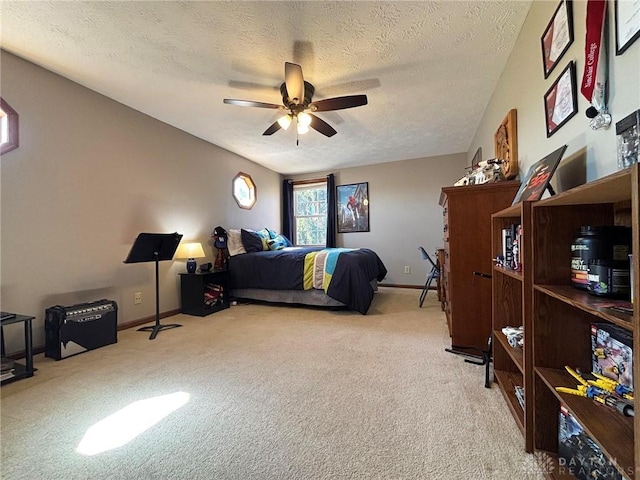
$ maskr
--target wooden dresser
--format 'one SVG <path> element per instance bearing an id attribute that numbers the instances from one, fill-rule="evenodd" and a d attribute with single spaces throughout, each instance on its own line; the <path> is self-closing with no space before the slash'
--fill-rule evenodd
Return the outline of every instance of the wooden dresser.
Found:
<path id="1" fill-rule="evenodd" d="M 492 258 L 491 215 L 511 205 L 520 184 L 517 180 L 494 183 L 468 186 L 446 187 L 442 189 L 439 204 L 443 207 L 444 239 L 444 262 L 442 266 L 442 281 L 444 290 L 445 312 L 454 351 L 458 347 L 473 347 L 482 351 L 487 349 L 487 343 L 491 331 L 492 283 L 490 277 L 493 265 Z M 486 275 L 485 277 L 474 274 L 474 272 Z"/>

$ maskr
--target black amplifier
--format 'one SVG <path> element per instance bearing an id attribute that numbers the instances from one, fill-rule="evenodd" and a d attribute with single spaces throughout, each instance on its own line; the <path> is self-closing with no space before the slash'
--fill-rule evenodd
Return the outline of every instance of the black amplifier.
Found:
<path id="1" fill-rule="evenodd" d="M 118 308 L 116 302 L 109 300 L 103 299 L 93 302 L 79 304 L 71 306 L 53 306 L 45 310 L 45 333 L 46 337 L 45 356 L 59 360 L 70 356 L 117 342 L 117 312 Z"/>

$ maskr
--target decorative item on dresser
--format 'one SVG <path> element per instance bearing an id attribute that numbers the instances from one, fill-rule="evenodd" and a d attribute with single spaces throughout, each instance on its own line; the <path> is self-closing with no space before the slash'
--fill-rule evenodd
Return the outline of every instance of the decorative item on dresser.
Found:
<path id="1" fill-rule="evenodd" d="M 483 353 L 486 349 L 491 330 L 491 280 L 481 277 L 490 275 L 492 271 L 491 215 L 496 212 L 510 205 L 519 186 L 518 181 L 506 181 L 489 184 L 442 188 L 439 204 L 443 207 L 444 235 L 444 263 L 441 269 L 445 295 L 445 311 L 452 343 L 452 352 L 479 357 L 471 352 Z"/>
<path id="2" fill-rule="evenodd" d="M 498 128 L 494 135 L 494 146 L 496 159 L 500 161 L 501 171 L 507 181 L 516 178 L 519 172 L 518 163 L 517 124 L 517 109 L 511 109 L 507 114 Z"/>

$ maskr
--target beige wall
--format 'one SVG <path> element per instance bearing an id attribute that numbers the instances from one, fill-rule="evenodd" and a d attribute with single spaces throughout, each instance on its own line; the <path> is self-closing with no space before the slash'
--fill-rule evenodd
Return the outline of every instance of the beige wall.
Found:
<path id="1" fill-rule="evenodd" d="M 609 64 L 609 108 L 613 117 L 613 125 L 607 130 L 591 130 L 584 112 L 591 104 L 578 92 L 578 114 L 562 127 L 551 138 L 546 137 L 543 96 L 571 60 L 576 60 L 577 85 L 579 91 L 584 65 L 586 1 L 573 1 L 574 41 L 548 79 L 543 78 L 540 38 L 557 5 L 558 1 L 534 1 L 509 60 L 468 152 L 468 158 L 472 157 L 479 145 L 483 150 L 483 159 L 493 157 L 493 134 L 509 109 L 516 108 L 518 117 L 518 138 L 520 171 L 521 175 L 527 172 L 529 166 L 564 144 L 570 145 L 553 181 L 559 190 L 612 173 L 617 171 L 615 123 L 640 108 L 640 41 L 636 41 L 622 56 L 615 56 L 614 17 L 614 2 L 609 2 L 610 47 Z"/>
<path id="2" fill-rule="evenodd" d="M 465 153 L 400 161 L 368 166 L 346 168 L 333 171 L 336 176 L 336 185 L 368 182 L 370 201 L 370 231 L 338 234 L 337 245 L 350 248 L 363 247 L 374 249 L 384 262 L 389 272 L 383 283 L 399 285 L 423 285 L 429 268 L 417 249 L 420 244 L 430 253 L 442 246 L 442 210 L 438 204 L 442 186 L 451 185 L 463 175 L 468 164 Z M 299 175 L 292 179 L 317 178 L 329 172 L 319 174 Z M 411 274 L 404 274 L 404 266 L 411 266 Z"/>
<path id="3" fill-rule="evenodd" d="M 185 239 L 203 241 L 209 261 L 213 261 L 212 247 L 207 243 L 214 227 L 220 225 L 279 228 L 280 222 L 280 175 L 254 163 L 151 118 L 26 61 L 2 51 L 1 94 L 20 115 L 20 148 L 1 157 L 1 309 L 37 316 L 34 327 L 34 345 L 44 345 L 43 317 L 45 308 L 57 304 L 71 304 L 103 298 L 114 299 L 120 307 L 119 322 L 126 323 L 155 314 L 154 264 L 122 264 L 133 242 L 139 232 L 180 232 Z M 160 311 L 179 308 L 179 272 L 184 271 L 184 261 L 160 262 Z M 258 203 L 252 210 L 240 210 L 230 195 L 232 179 L 239 171 L 250 174 L 258 186 Z M 20 326 L 5 327 L 8 352 L 23 350 L 22 333 Z M 143 292 L 143 304 L 133 306 L 133 294 L 137 290 Z"/>

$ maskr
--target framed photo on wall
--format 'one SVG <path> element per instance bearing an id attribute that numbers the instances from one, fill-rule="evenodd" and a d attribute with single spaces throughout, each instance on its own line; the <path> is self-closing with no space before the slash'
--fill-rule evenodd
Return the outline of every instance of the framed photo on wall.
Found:
<path id="1" fill-rule="evenodd" d="M 543 34 L 541 39 L 544 73 L 545 79 L 547 79 L 573 41 L 572 3 L 571 0 L 561 0 Z"/>
<path id="2" fill-rule="evenodd" d="M 361 232 L 369 232 L 369 205 L 368 182 L 359 183 L 337 186 L 337 215 L 338 233 Z"/>
<path id="3" fill-rule="evenodd" d="M 616 55 L 620 55 L 632 45 L 640 36 L 640 1 L 619 0 L 615 0 L 615 25 L 616 47 Z"/>
<path id="4" fill-rule="evenodd" d="M 547 138 L 551 136 L 574 116 L 578 110 L 576 79 L 575 62 L 572 60 L 559 76 L 551 87 L 544 95 L 544 102 Z"/>

